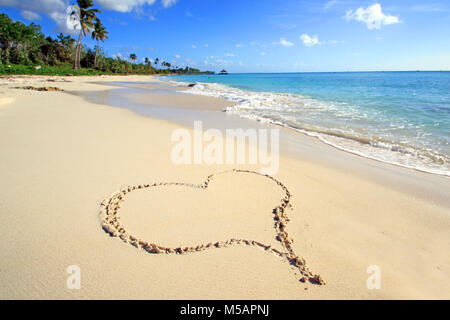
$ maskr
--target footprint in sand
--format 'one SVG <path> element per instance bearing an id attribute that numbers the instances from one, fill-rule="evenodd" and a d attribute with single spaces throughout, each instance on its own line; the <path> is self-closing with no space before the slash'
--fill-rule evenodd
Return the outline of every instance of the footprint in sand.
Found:
<path id="1" fill-rule="evenodd" d="M 153 254 L 182 254 L 205 251 L 209 249 L 227 247 L 235 245 L 246 245 L 262 249 L 269 253 L 282 258 L 300 273 L 300 282 L 309 281 L 314 284 L 325 284 L 320 275 L 312 273 L 308 268 L 304 259 L 298 256 L 294 251 L 292 247 L 293 239 L 289 237 L 287 230 L 288 219 L 287 210 L 292 207 L 290 203 L 291 193 L 281 182 L 270 176 L 247 170 L 231 170 L 209 175 L 203 183 L 197 184 L 178 182 L 165 182 L 128 186 L 110 195 L 102 201 L 100 211 L 103 230 L 112 237 L 118 237 L 124 242 Z M 125 200 L 127 195 L 136 190 L 140 190 L 152 188 L 176 186 L 197 190 L 204 192 L 207 191 L 210 185 L 217 177 L 225 174 L 242 175 L 255 175 L 267 179 L 278 187 L 282 193 L 282 198 L 275 205 L 270 208 L 274 223 L 273 225 L 277 241 L 281 245 L 280 249 L 268 244 L 253 239 L 233 238 L 223 241 L 215 241 L 187 246 L 165 246 L 144 240 L 130 233 L 120 221 L 119 210 L 121 205 Z"/>

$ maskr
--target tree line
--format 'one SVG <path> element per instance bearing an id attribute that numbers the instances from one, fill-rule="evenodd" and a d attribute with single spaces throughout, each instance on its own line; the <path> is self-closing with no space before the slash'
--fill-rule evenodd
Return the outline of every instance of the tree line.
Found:
<path id="1" fill-rule="evenodd" d="M 72 6 L 71 18 L 79 24 L 80 33 L 77 40 L 68 35 L 61 33 L 55 38 L 43 34 L 39 25 L 34 23 L 27 25 L 19 21 L 13 21 L 7 14 L 0 14 L 0 73 L 29 73 L 27 71 L 39 70 L 41 66 L 44 71 L 50 72 L 59 70 L 76 74 L 94 74 L 98 73 L 113 74 L 190 74 L 215 73 L 210 71 L 202 72 L 198 69 L 189 67 L 181 68 L 155 58 L 153 64 L 150 58 L 144 57 L 142 63 L 135 63 L 139 59 L 135 53 L 131 53 L 127 60 L 119 56 L 115 58 L 106 56 L 100 44 L 108 39 L 108 32 L 99 17 L 101 11 L 93 7 L 93 0 L 78 0 L 76 5 Z M 90 37 L 97 43 L 93 49 L 83 45 L 83 38 Z"/>

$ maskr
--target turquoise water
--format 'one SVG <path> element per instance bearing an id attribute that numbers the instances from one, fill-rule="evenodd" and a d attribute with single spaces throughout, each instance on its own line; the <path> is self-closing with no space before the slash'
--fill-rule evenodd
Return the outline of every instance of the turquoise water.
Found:
<path id="1" fill-rule="evenodd" d="M 197 84 L 187 93 L 219 97 L 237 102 L 236 106 L 226 109 L 228 113 L 235 114 L 245 118 L 282 125 L 316 137 L 326 143 L 347 151 L 378 160 L 438 174 L 450 175 L 450 72 L 359 72 L 355 73 L 301 73 L 207 75 L 163 77 L 172 81 Z"/>

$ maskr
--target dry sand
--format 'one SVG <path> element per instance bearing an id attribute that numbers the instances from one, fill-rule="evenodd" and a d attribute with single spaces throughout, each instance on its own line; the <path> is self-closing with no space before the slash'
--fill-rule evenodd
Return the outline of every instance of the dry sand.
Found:
<path id="1" fill-rule="evenodd" d="M 127 191 L 118 211 L 121 224 L 129 234 L 126 243 L 117 237 L 111 237 L 102 230 L 101 202 L 122 188 L 161 182 L 179 182 L 202 185 L 210 174 L 236 168 L 258 171 L 258 167 L 246 165 L 173 165 L 170 156 L 172 148 L 171 133 L 181 125 L 142 116 L 128 110 L 90 103 L 80 97 L 63 92 L 44 92 L 11 88 L 23 86 L 51 86 L 69 90 L 108 90 L 112 87 L 89 82 L 114 81 L 154 81 L 149 77 L 16 77 L 0 79 L 0 178 L 0 254 L 0 299 L 81 299 L 112 299 L 346 299 L 413 299 L 450 298 L 450 208 L 442 201 L 428 201 L 400 188 L 393 188 L 381 178 L 373 179 L 300 157 L 281 156 L 279 173 L 274 176 L 289 190 L 289 202 L 284 211 L 290 220 L 286 225 L 293 252 L 306 261 L 307 268 L 324 279 L 325 285 L 299 282 L 299 270 L 270 250 L 286 251 L 286 246 L 275 239 L 278 231 L 272 211 L 286 194 L 284 189 L 268 178 L 243 172 L 231 172 L 215 177 L 205 189 L 184 185 L 168 185 Z M 144 249 L 144 243 L 154 243 L 167 248 L 184 248 L 233 239 L 255 240 L 272 248 L 268 251 L 258 245 L 241 243 L 184 254 L 151 254 Z M 381 290 L 370 290 L 366 288 L 367 268 L 375 264 L 381 269 Z M 77 264 L 81 270 L 81 290 L 70 290 L 66 288 L 67 268 Z M 448 179 L 429 177 L 442 190 L 449 190 Z M 223 101 L 198 99 L 196 104 L 207 106 L 215 101 L 220 105 Z M 420 179 L 420 175 L 408 169 L 408 175 Z M 388 173 L 392 166 L 377 163 Z M 164 103 L 164 95 L 158 94 L 158 104 Z M 369 168 L 373 162 L 366 160 Z"/>

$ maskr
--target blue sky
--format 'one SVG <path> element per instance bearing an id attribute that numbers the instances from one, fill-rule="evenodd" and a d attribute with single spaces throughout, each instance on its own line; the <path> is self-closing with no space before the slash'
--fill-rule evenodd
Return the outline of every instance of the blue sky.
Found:
<path id="1" fill-rule="evenodd" d="M 146 57 L 168 61 L 182 67 L 188 65 L 205 70 L 219 71 L 224 68 L 231 72 L 292 72 L 388 70 L 450 70 L 450 0 L 386 0 L 382 1 L 326 0 L 177 0 L 94 0 L 94 5 L 102 10 L 100 17 L 110 33 L 110 38 L 103 45 L 106 53 L 111 56 L 119 55 L 126 58 L 133 52 L 141 59 Z M 70 32 L 65 23 L 67 6 L 73 2 L 65 0 L 0 0 L 0 11 L 8 14 L 14 19 L 28 23 L 32 21 L 41 25 L 44 33 L 54 35 L 61 31 Z M 93 47 L 94 43 L 87 39 L 86 44 Z"/>

